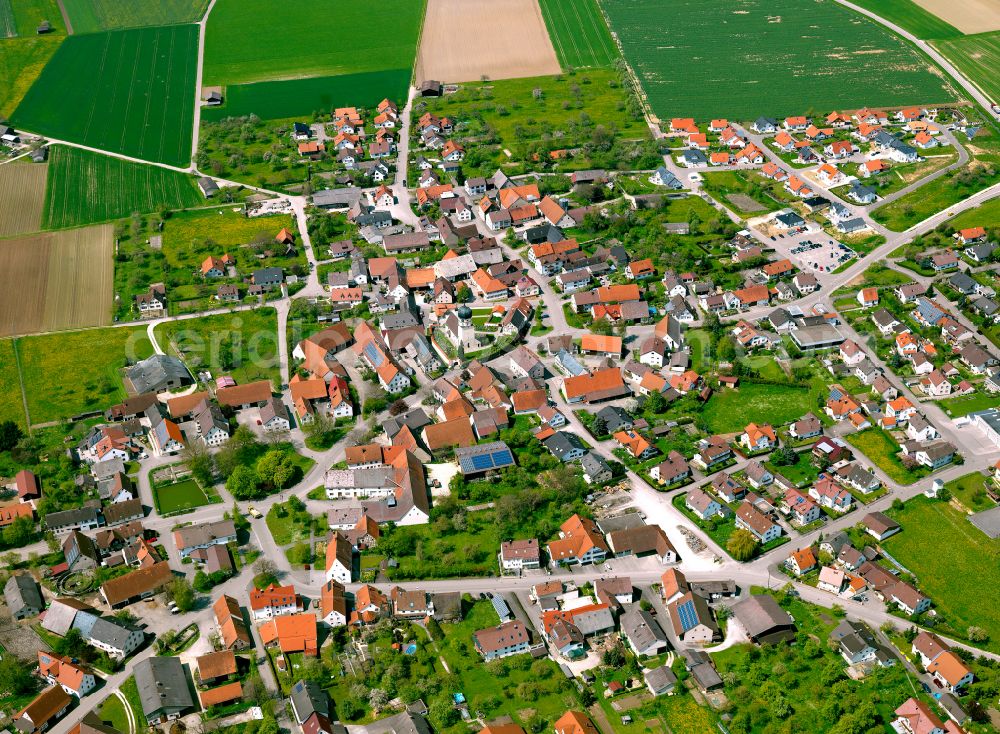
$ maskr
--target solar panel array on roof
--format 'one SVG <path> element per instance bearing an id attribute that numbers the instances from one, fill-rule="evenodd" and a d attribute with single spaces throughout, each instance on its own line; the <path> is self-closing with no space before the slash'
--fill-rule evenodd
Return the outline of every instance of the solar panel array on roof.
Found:
<path id="1" fill-rule="evenodd" d="M 515 462 L 511 452 L 505 445 L 500 445 L 496 449 L 477 453 L 462 452 L 457 455 L 462 470 L 466 473 L 475 473 L 512 466 Z M 483 449 L 488 447 L 477 447 Z"/>
<path id="2" fill-rule="evenodd" d="M 677 606 L 677 609 L 682 627 L 685 632 L 695 627 L 699 623 L 693 600 L 688 600 Z"/>
<path id="3" fill-rule="evenodd" d="M 512 615 L 508 606 L 505 601 L 501 596 L 494 594 L 491 599 L 493 606 L 499 617 L 501 622 L 504 622 L 510 619 Z"/>
<path id="4" fill-rule="evenodd" d="M 381 351 L 371 342 L 369 342 L 364 349 L 366 355 L 371 362 L 376 368 L 380 366 L 383 358 Z"/>

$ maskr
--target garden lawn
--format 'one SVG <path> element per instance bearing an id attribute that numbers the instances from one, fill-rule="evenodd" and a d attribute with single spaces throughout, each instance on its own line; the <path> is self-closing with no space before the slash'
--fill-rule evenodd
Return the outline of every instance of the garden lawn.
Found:
<path id="1" fill-rule="evenodd" d="M 198 206 L 205 202 L 192 177 L 186 174 L 66 146 L 51 146 L 43 217 L 43 229 L 56 229 L 96 223 L 127 217 L 135 212 L 144 213 L 157 212 L 165 208 L 174 209 Z"/>
<path id="2" fill-rule="evenodd" d="M 724 434 L 740 431 L 750 422 L 769 423 L 776 426 L 797 420 L 816 406 L 815 391 L 807 387 L 755 383 L 742 380 L 738 389 L 716 391 L 705 406 L 703 414 L 704 421 L 711 432 Z"/>
<path id="3" fill-rule="evenodd" d="M 618 52 L 595 0 L 540 0 L 540 5 L 551 40 L 563 68 L 610 66 L 618 56 Z"/>
<path id="4" fill-rule="evenodd" d="M 30 420 L 34 424 L 61 420 L 89 411 L 100 411 L 126 397 L 121 371 L 126 365 L 150 356 L 153 352 L 144 327 L 107 328 L 22 337 L 16 340 Z"/>
<path id="5" fill-rule="evenodd" d="M 795 464 L 786 466 L 780 466 L 776 465 L 771 462 L 766 463 L 766 467 L 773 473 L 780 474 L 796 484 L 798 486 L 805 486 L 815 481 L 820 472 L 819 468 L 814 465 L 812 461 L 812 456 L 810 451 L 805 451 L 798 454 L 798 460 Z"/>
<path id="6" fill-rule="evenodd" d="M 207 370 L 215 377 L 228 374 L 240 384 L 266 379 L 276 386 L 282 382 L 278 357 L 277 313 L 271 306 L 259 309 L 163 323 L 157 326 L 154 333 L 161 348 L 182 358 L 192 372 Z"/>
<path id="7" fill-rule="evenodd" d="M 987 483 L 992 484 L 992 479 L 987 479 L 980 473 L 974 472 L 946 484 L 945 488 L 960 502 L 971 511 L 976 512 L 992 508 L 995 504 L 986 493 L 985 487 Z"/>
<path id="8" fill-rule="evenodd" d="M 101 720 L 120 732 L 127 734 L 130 730 L 129 719 L 124 705 L 119 697 L 112 692 L 101 705 L 98 711 L 98 715 Z"/>
<path id="9" fill-rule="evenodd" d="M 189 479 L 176 483 L 154 488 L 154 496 L 158 512 L 164 515 L 210 504 L 210 499 L 194 479 Z"/>
<path id="10" fill-rule="evenodd" d="M 72 36 L 66 39 L 17 107 L 12 118 L 13 125 L 38 133 L 136 157 L 185 167 L 190 164 L 198 38 L 198 26 L 192 24 L 138 29 Z"/>
<path id="11" fill-rule="evenodd" d="M 760 115 L 779 117 L 821 109 L 859 108 L 874 96 L 885 106 L 944 103 L 958 96 L 914 48 L 876 22 L 835 3 L 801 3 L 794 0 L 745 0 L 736 12 L 726 0 L 678 0 L 669 4 L 647 0 L 600 0 L 628 60 L 638 76 L 654 112 L 663 120 L 681 116 L 703 121 L 717 117 L 748 121 Z M 871 76 L 872 58 L 884 73 Z M 705 28 L 712 28 L 712 43 L 706 43 Z"/>
<path id="12" fill-rule="evenodd" d="M 897 455 L 901 449 L 887 432 L 879 428 L 871 428 L 860 432 L 847 435 L 846 440 L 883 471 L 894 481 L 905 485 L 912 484 L 928 473 L 926 469 L 922 467 L 918 470 L 907 469 Z"/>
<path id="13" fill-rule="evenodd" d="M 208 4 L 208 0 L 156 0 L 156 2 L 138 2 L 134 0 L 62 0 L 70 19 L 74 34 L 95 33 L 106 30 L 134 27 L 168 25 L 196 22 L 203 16 Z"/>
<path id="14" fill-rule="evenodd" d="M 984 392 L 970 394 L 970 395 L 935 401 L 952 418 L 962 417 L 970 413 L 1000 406 L 1000 396 Z"/>
<path id="15" fill-rule="evenodd" d="M 221 85 L 267 80 L 342 75 L 390 69 L 412 69 L 425 5 L 424 0 L 388 0 L 374 5 L 351 3 L 346 0 L 300 0 L 291 13 L 285 5 L 268 0 L 218 0 L 208 20 L 205 40 L 204 85 Z M 353 105 L 355 100 L 342 99 L 337 106 Z"/>
<path id="16" fill-rule="evenodd" d="M 19 424 L 22 428 L 26 428 L 21 389 L 21 382 L 14 349 L 14 341 L 10 339 L 1 339 L 0 344 L 0 421 L 12 420 Z"/>
<path id="17" fill-rule="evenodd" d="M 885 548 L 917 577 L 920 587 L 932 600 L 956 636 L 965 639 L 968 626 L 980 626 L 988 632 L 991 641 L 984 647 L 995 652 L 1000 651 L 1000 605 L 986 602 L 983 595 L 1000 587 L 1000 544 L 989 538 L 969 522 L 966 515 L 956 510 L 946 503 L 919 496 L 907 502 L 903 510 L 890 513 L 903 528 L 901 532 L 882 542 Z M 933 553 L 926 552 L 928 548 L 935 548 Z"/>
<path id="18" fill-rule="evenodd" d="M 543 676 L 536 675 L 533 669 L 538 660 L 531 664 L 531 669 L 518 669 L 523 658 L 531 659 L 529 655 L 516 656 L 507 660 L 509 666 L 504 676 L 494 676 L 473 649 L 472 635 L 475 631 L 499 625 L 499 619 L 491 604 L 480 601 L 472 607 L 461 622 L 441 625 L 447 637 L 437 644 L 449 670 L 459 678 L 462 692 L 467 699 L 470 711 L 474 711 L 487 698 L 499 700 L 500 706 L 490 711 L 490 717 L 509 715 L 518 723 L 526 726 L 530 717 L 522 715 L 529 710 L 549 724 L 548 729 L 569 708 L 576 708 L 577 701 L 573 686 L 569 685 L 554 662 L 546 658 L 542 660 L 544 667 Z M 513 694 L 521 683 L 529 684 L 531 699 Z"/>

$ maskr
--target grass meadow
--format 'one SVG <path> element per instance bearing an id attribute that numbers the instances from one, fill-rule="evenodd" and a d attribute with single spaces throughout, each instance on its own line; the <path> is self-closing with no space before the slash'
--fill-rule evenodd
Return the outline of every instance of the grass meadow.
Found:
<path id="1" fill-rule="evenodd" d="M 277 319 L 275 309 L 268 307 L 256 310 L 215 315 L 160 324 L 155 329 L 155 336 L 162 349 L 183 359 L 192 373 L 201 370 L 208 370 L 214 376 L 230 375 L 240 384 L 269 378 L 274 386 L 281 383 L 278 353 Z"/>
<path id="2" fill-rule="evenodd" d="M 218 0 L 208 20 L 205 44 L 204 85 L 224 85 L 269 80 L 342 75 L 390 69 L 412 69 L 424 8 L 424 0 L 388 0 L 374 5 L 337 0 L 300 0 L 292 12 L 288 6 L 268 0 Z"/>
<path id="3" fill-rule="evenodd" d="M 815 392 L 807 387 L 765 384 L 742 381 L 737 390 L 716 391 L 704 407 L 703 418 L 710 431 L 721 434 L 742 431 L 750 420 L 777 426 L 800 418 L 808 412 L 817 410 Z"/>
<path id="4" fill-rule="evenodd" d="M 124 705 L 119 697 L 112 692 L 104 701 L 101 705 L 98 711 L 98 715 L 101 720 L 121 732 L 126 732 L 130 730 L 130 725 L 129 718 Z"/>
<path id="5" fill-rule="evenodd" d="M 102 31 L 136 27 L 170 25 L 195 22 L 200 20 L 208 5 L 208 0 L 158 0 L 154 2 L 138 2 L 134 0 L 63 0 L 74 34 L 98 33 Z"/>
<path id="6" fill-rule="evenodd" d="M 13 420 L 23 427 L 26 424 L 20 387 L 20 379 L 14 345 L 14 339 L 0 339 L 0 421 Z"/>
<path id="7" fill-rule="evenodd" d="M 628 61 L 638 76 L 654 112 L 662 119 L 690 116 L 700 120 L 718 117 L 747 121 L 761 115 L 777 117 L 820 110 L 860 107 L 868 103 L 884 106 L 945 103 L 956 98 L 956 93 L 931 71 L 926 60 L 908 44 L 873 21 L 831 2 L 801 4 L 795 0 L 745 0 L 737 10 L 725 0 L 679 0 L 669 4 L 620 0 L 601 0 Z"/>
<path id="8" fill-rule="evenodd" d="M 136 157 L 186 167 L 190 160 L 198 38 L 198 27 L 192 24 L 109 32 L 75 36 L 66 39 L 19 104 L 12 118 L 14 125 L 42 134 Z"/>
<path id="9" fill-rule="evenodd" d="M 994 102 L 1000 101 L 1000 46 L 1000 31 L 961 36 L 935 41 L 934 46 Z"/>
<path id="10" fill-rule="evenodd" d="M 62 420 L 87 411 L 102 410 L 111 404 L 126 397 L 121 371 L 126 364 L 126 355 L 136 360 L 151 356 L 153 349 L 146 335 L 146 327 L 105 328 L 22 337 L 16 343 L 20 358 L 21 376 L 26 394 L 30 419 L 33 424 Z"/>
<path id="11" fill-rule="evenodd" d="M 298 116 L 311 116 L 314 112 L 344 106 L 373 107 L 384 98 L 397 100 L 401 106 L 405 100 L 411 75 L 410 67 L 334 76 L 325 76 L 276 81 L 266 81 L 227 85 L 224 105 L 202 109 L 202 120 L 210 122 L 230 117 L 240 117 L 254 114 L 265 120 Z"/>
<path id="12" fill-rule="evenodd" d="M 928 474 L 926 467 L 912 470 L 905 467 L 899 457 L 900 447 L 887 432 L 880 428 L 870 428 L 858 433 L 849 434 L 846 439 L 849 444 L 860 451 L 864 456 L 889 476 L 892 480 L 905 485 L 911 484 Z"/>
<path id="13" fill-rule="evenodd" d="M 561 65 L 566 68 L 610 66 L 619 55 L 596 0 L 540 0 L 540 5 L 547 28 Z"/>
<path id="14" fill-rule="evenodd" d="M 947 222 L 947 226 L 957 230 L 979 226 L 996 227 L 1000 221 L 1000 199 L 994 198 L 972 209 L 967 210 Z"/>
<path id="15" fill-rule="evenodd" d="M 154 499 L 158 513 L 167 514 L 182 511 L 209 504 L 210 500 L 204 491 L 194 479 L 188 479 L 183 481 L 168 485 L 154 488 Z"/>
<path id="16" fill-rule="evenodd" d="M 967 516 L 945 503 L 918 496 L 906 502 L 904 510 L 890 513 L 902 527 L 903 531 L 882 542 L 886 549 L 916 576 L 920 587 L 933 601 L 956 637 L 965 638 L 968 626 L 980 626 L 988 632 L 991 640 L 985 647 L 994 651 L 1000 650 L 1000 605 L 986 601 L 983 590 L 994 590 L 1000 587 L 1000 544 L 989 538 L 969 522 Z"/>
<path id="17" fill-rule="evenodd" d="M 49 173 L 44 205 L 43 226 L 50 229 L 78 226 L 84 224 L 103 222 L 130 216 L 133 212 L 146 213 L 165 208 L 176 209 L 202 205 L 204 200 L 191 176 L 162 168 L 140 164 L 67 146 L 52 146 L 50 152 Z"/>
<path id="18" fill-rule="evenodd" d="M 53 56 L 66 36 L 61 16 L 56 0 L 0 0 L 0 118 L 9 118 L 25 94 L 37 78 L 45 65 Z M 42 20 L 48 20 L 52 26 L 52 32 L 43 36 L 36 35 L 36 28 Z"/>
<path id="19" fill-rule="evenodd" d="M 857 5 L 900 27 L 921 39 L 943 39 L 959 37 L 963 35 L 961 31 L 911 0 L 852 0 L 853 4 Z"/>

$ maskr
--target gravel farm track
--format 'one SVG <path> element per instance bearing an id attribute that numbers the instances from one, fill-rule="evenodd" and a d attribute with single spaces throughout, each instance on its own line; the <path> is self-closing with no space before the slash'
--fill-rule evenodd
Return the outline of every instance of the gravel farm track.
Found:
<path id="1" fill-rule="evenodd" d="M 560 74 L 561 67 L 541 13 L 537 0 L 506 0 L 502 3 L 486 0 L 428 0 L 415 71 L 416 83 L 431 79 L 447 82 L 477 81 L 484 77 L 491 79 L 505 79 Z M 485 34 L 481 29 L 490 29 Z"/>

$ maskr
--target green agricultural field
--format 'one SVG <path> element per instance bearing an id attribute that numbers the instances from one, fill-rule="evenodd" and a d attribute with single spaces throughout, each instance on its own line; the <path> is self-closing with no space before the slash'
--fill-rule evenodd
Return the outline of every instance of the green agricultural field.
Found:
<path id="1" fill-rule="evenodd" d="M 311 117 L 315 112 L 343 106 L 373 107 L 384 98 L 402 101 L 406 98 L 411 72 L 409 68 L 401 68 L 335 76 L 326 76 L 277 81 L 267 81 L 243 84 L 231 84 L 226 88 L 225 101 L 222 106 L 206 108 L 202 111 L 202 120 L 211 122 L 230 117 L 239 117 L 254 114 L 265 120 L 294 116 Z"/>
<path id="2" fill-rule="evenodd" d="M 995 652 L 1000 650 L 1000 605 L 982 602 L 983 589 L 996 589 L 1000 583 L 1000 544 L 989 538 L 968 521 L 967 516 L 945 503 L 918 496 L 906 502 L 904 510 L 890 513 L 902 527 L 903 531 L 882 542 L 888 552 L 916 576 L 919 586 L 933 601 L 934 605 L 945 618 L 952 635 L 965 639 L 969 625 L 984 627 L 990 637 L 990 642 L 984 646 Z M 926 553 L 929 547 L 937 548 L 935 553 Z"/>
<path id="3" fill-rule="evenodd" d="M 0 118 L 9 118 L 46 64 L 53 56 L 65 37 L 62 19 L 56 0 L 0 0 Z M 43 36 L 36 35 L 36 29 L 42 20 L 48 20 L 52 26 L 52 32 Z"/>
<path id="4" fill-rule="evenodd" d="M 742 431 L 751 420 L 776 426 L 797 420 L 811 410 L 815 410 L 816 402 L 815 392 L 811 388 L 791 385 L 773 385 L 741 381 L 739 389 L 716 391 L 705 406 L 702 418 L 711 432 L 723 434 Z"/>
<path id="5" fill-rule="evenodd" d="M 192 176 L 162 168 L 136 163 L 67 146 L 53 146 L 51 150 L 43 220 L 43 228 L 54 229 L 108 221 L 129 216 L 135 212 L 143 213 L 196 206 L 205 202 Z"/>
<path id="6" fill-rule="evenodd" d="M 12 339 L 1 339 L 0 344 L 0 421 L 13 420 L 23 427 L 25 422 L 19 376 L 14 349 L 14 343 Z"/>
<path id="7" fill-rule="evenodd" d="M 811 111 L 860 107 L 868 103 L 885 106 L 942 103 L 955 99 L 957 94 L 929 69 L 928 63 L 916 50 L 872 20 L 856 14 L 833 2 L 803 3 L 792 0 L 744 0 L 737 9 L 724 0 L 678 0 L 669 4 L 647 0 L 601 0 L 626 56 L 644 88 L 653 111 L 662 119 L 692 116 L 701 121 L 718 116 L 747 121 L 761 115 L 779 117 Z"/>
<path id="8" fill-rule="evenodd" d="M 204 491 L 195 480 L 190 479 L 168 485 L 154 488 L 154 499 L 158 513 L 165 515 L 209 504 L 210 500 Z"/>
<path id="9" fill-rule="evenodd" d="M 21 375 L 27 398 L 30 421 L 34 424 L 62 420 L 87 411 L 101 410 L 126 397 L 120 370 L 127 364 L 150 356 L 153 351 L 144 327 L 130 328 L 105 328 L 23 337 L 16 341 L 21 367 Z"/>
<path id="10" fill-rule="evenodd" d="M 15 37 L 18 32 L 14 12 L 11 4 L 11 0 L 0 0 L 0 39 L 5 39 Z"/>
<path id="11" fill-rule="evenodd" d="M 540 5 L 547 28 L 560 62 L 564 68 L 610 66 L 619 55 L 596 0 L 540 0 Z"/>
<path id="12" fill-rule="evenodd" d="M 962 32 L 911 0 L 852 0 L 853 4 L 857 5 L 900 27 L 921 39 L 947 39 L 963 36 Z"/>
<path id="13" fill-rule="evenodd" d="M 342 75 L 390 69 L 412 69 L 424 8 L 424 0 L 387 0 L 373 5 L 342 0 L 299 0 L 292 13 L 288 6 L 268 0 L 218 0 L 208 20 L 205 43 L 204 85 L 224 85 L 269 80 Z"/>
<path id="14" fill-rule="evenodd" d="M 984 33 L 950 38 L 933 42 L 935 47 L 994 102 L 1000 102 L 1000 31 Z"/>
<path id="15" fill-rule="evenodd" d="M 34 132 L 140 158 L 181 166 L 188 166 L 190 161 L 198 39 L 198 26 L 191 24 L 90 34 L 67 38 L 19 104 L 12 118 L 14 125 Z"/>
<path id="16" fill-rule="evenodd" d="M 281 383 L 278 355 L 277 319 L 275 309 L 267 307 L 256 310 L 237 312 L 163 323 L 155 328 L 154 335 L 161 348 L 168 353 L 180 356 L 191 371 L 208 370 L 213 376 L 230 375 L 240 384 L 266 379 L 277 385 Z"/>
<path id="17" fill-rule="evenodd" d="M 972 156 L 970 161 L 963 167 L 950 171 L 904 196 L 871 212 L 874 219 L 893 231 L 902 231 L 1000 181 L 1000 135 L 989 126 L 984 126 L 972 141 L 962 141 Z"/>
<path id="18" fill-rule="evenodd" d="M 208 0 L 158 0 L 154 2 L 138 2 L 134 0 L 63 0 L 74 34 L 97 33 L 102 31 L 135 27 L 169 25 L 196 22 L 202 18 L 208 5 Z"/>

